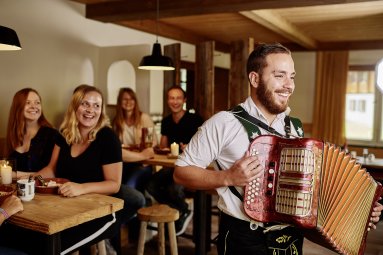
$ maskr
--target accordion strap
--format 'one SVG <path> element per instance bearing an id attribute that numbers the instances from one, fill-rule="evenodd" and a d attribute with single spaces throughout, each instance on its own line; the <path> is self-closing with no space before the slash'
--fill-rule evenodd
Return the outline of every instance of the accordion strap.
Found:
<path id="1" fill-rule="evenodd" d="M 249 140 L 251 141 L 257 136 L 261 134 L 259 128 L 261 128 L 265 130 L 269 133 L 280 137 L 284 137 L 284 136 L 275 130 L 275 129 L 256 118 L 252 116 L 245 110 L 244 110 L 242 106 L 238 105 L 231 110 L 231 111 L 234 116 L 242 123 L 246 130 L 248 134 Z M 288 124 L 291 120 L 287 120 Z M 290 125 L 287 126 L 290 128 Z"/>
<path id="2" fill-rule="evenodd" d="M 261 135 L 260 128 L 264 129 L 269 133 L 281 137 L 285 137 L 289 138 L 291 134 L 291 123 L 298 134 L 300 138 L 304 136 L 302 126 L 302 122 L 297 118 L 291 117 L 287 114 L 284 119 L 285 124 L 284 127 L 286 135 L 285 136 L 276 131 L 275 129 L 256 118 L 251 116 L 242 106 L 238 105 L 229 111 L 240 121 L 245 128 L 248 134 L 249 140 L 252 141 L 256 136 Z"/>
<path id="3" fill-rule="evenodd" d="M 243 197 L 239 192 L 234 186 L 229 186 L 230 191 L 243 202 Z M 216 163 L 219 170 L 223 170 L 222 169 L 220 165 L 216 159 Z"/>

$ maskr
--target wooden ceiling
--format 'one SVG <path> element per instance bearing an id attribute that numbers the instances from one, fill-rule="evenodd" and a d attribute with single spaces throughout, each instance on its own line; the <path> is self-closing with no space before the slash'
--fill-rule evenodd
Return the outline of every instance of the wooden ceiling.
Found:
<path id="1" fill-rule="evenodd" d="M 294 50 L 333 50 L 346 49 L 350 50 L 365 49 L 383 49 L 383 0 L 377 0 L 259 0 L 159 0 L 159 19 L 156 23 L 156 0 L 72 0 L 86 5 L 86 18 L 104 22 L 108 22 L 151 33 L 192 44 L 197 44 L 204 41 L 215 41 L 216 49 L 225 52 L 229 52 L 231 42 L 253 38 L 257 42 L 279 42 Z"/>

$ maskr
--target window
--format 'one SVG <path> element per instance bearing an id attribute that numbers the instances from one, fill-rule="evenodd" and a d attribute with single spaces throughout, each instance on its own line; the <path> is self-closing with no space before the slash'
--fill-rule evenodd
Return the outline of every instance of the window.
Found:
<path id="1" fill-rule="evenodd" d="M 180 85 L 183 90 L 187 93 L 187 70 L 188 69 L 182 68 L 180 70 Z M 187 108 L 186 103 L 187 105 L 186 101 L 183 106 L 183 109 L 186 110 Z"/>
<path id="2" fill-rule="evenodd" d="M 382 125 L 382 109 L 381 105 L 382 97 L 380 91 L 375 86 L 375 74 L 374 67 L 370 68 L 362 68 L 350 68 L 348 74 L 345 115 L 346 122 L 345 127 L 346 133 L 346 137 L 350 144 L 361 145 L 383 145 L 383 132 L 380 132 Z"/>

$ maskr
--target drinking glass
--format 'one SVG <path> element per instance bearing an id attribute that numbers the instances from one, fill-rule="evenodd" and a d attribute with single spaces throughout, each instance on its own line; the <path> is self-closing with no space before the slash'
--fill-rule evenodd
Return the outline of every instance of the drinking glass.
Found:
<path id="1" fill-rule="evenodd" d="M 142 133 L 144 137 L 144 148 L 148 148 L 153 147 L 153 136 L 154 128 L 152 127 L 148 127 L 147 129 L 146 127 L 146 132 L 143 131 Z"/>

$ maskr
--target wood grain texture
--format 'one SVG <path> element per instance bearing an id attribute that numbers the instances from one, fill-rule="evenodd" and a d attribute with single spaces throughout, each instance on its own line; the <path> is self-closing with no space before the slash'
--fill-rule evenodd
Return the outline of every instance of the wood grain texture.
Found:
<path id="1" fill-rule="evenodd" d="M 25 228 L 48 234 L 53 234 L 88 221 L 108 215 L 123 208 L 123 200 L 109 196 L 97 194 L 87 194 L 72 198 L 68 198 L 57 195 L 40 194 L 36 194 L 34 199 L 31 201 L 23 203 L 24 207 L 23 211 L 12 216 L 9 220 L 10 223 Z"/>
<path id="2" fill-rule="evenodd" d="M 104 22 L 109 22 L 196 45 L 205 41 L 215 41 L 217 50 L 229 52 L 231 42 L 252 37 L 257 41 L 268 42 L 273 42 L 277 41 L 295 50 L 330 50 L 383 49 L 383 0 L 327 0 L 323 1 L 309 0 L 287 0 L 283 1 L 273 0 L 240 0 L 236 1 L 228 0 L 218 1 L 214 0 L 204 1 L 186 0 L 182 1 L 166 0 L 161 0 L 159 4 L 159 17 L 157 22 L 156 15 L 156 1 L 151 0 L 137 1 L 115 0 L 71 0 L 86 5 L 86 18 Z"/>

